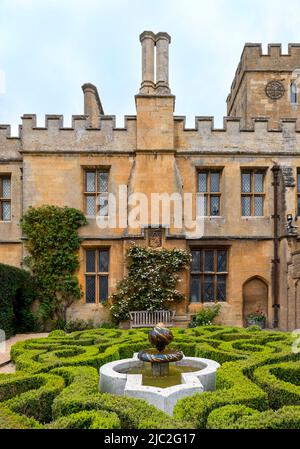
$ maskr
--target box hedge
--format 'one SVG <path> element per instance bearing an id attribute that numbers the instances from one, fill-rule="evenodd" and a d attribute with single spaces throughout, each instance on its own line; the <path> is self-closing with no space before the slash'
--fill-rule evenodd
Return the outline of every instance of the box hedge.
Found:
<path id="1" fill-rule="evenodd" d="M 300 429 L 300 406 L 289 407 L 287 406 L 277 410 L 269 410 L 260 413 L 256 410 L 240 405 L 233 406 L 227 406 L 216 409 L 208 416 L 207 429 Z"/>
<path id="2" fill-rule="evenodd" d="M 148 347 L 148 329 L 129 330 L 109 329 L 93 329 L 66 334 L 62 331 L 54 331 L 45 339 L 34 339 L 13 345 L 11 354 L 17 368 L 17 374 L 0 375 L 0 386 L 1 426 L 9 428 L 98 428 L 146 429 L 213 428 L 285 428 L 299 428 L 299 393 L 300 373 L 299 366 L 300 354 L 291 353 L 292 336 L 287 333 L 238 329 L 229 327 L 208 326 L 203 328 L 183 329 L 173 329 L 174 337 L 171 347 L 182 349 L 185 355 L 209 358 L 219 361 L 222 365 L 217 372 L 217 390 L 196 395 L 178 400 L 171 417 L 142 400 L 99 392 L 99 367 L 105 363 L 122 358 L 132 357 L 133 353 Z"/>

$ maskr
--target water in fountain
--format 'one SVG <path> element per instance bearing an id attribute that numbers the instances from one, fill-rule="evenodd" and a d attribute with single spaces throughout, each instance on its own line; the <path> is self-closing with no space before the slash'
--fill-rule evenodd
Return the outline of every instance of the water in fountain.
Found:
<path id="1" fill-rule="evenodd" d="M 139 351 L 138 359 L 144 363 L 144 367 L 133 367 L 125 371 L 128 374 L 142 374 L 142 379 L 143 385 L 153 386 L 163 388 L 181 384 L 181 374 L 186 372 L 199 371 L 199 367 L 175 365 L 184 357 L 182 351 L 173 349 L 166 349 L 166 346 L 172 342 L 173 338 L 173 334 L 169 329 L 165 327 L 163 323 L 159 323 L 154 329 L 150 331 L 148 337 L 151 344 L 156 347 L 151 349 Z"/>
<path id="2" fill-rule="evenodd" d="M 126 374 L 142 374 L 142 385 L 155 387 L 162 388 L 166 388 L 177 385 L 181 384 L 181 374 L 189 372 L 195 372 L 200 370 L 199 365 L 198 367 L 194 367 L 190 365 L 178 365 L 171 363 L 169 366 L 169 372 L 165 375 L 153 375 L 152 371 L 151 366 L 145 364 L 143 368 L 131 368 L 126 370 Z"/>

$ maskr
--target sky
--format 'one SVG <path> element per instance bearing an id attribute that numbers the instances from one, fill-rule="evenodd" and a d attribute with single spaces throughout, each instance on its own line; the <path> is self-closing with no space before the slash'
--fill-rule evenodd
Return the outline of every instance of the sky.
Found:
<path id="1" fill-rule="evenodd" d="M 124 125 L 124 115 L 136 114 L 134 96 L 138 91 L 141 80 L 141 48 L 138 35 L 145 30 L 169 32 L 172 39 L 170 47 L 170 85 L 172 93 L 176 95 L 176 115 L 186 115 L 187 126 L 194 127 L 194 116 L 205 115 L 214 116 L 216 126 L 222 127 L 223 117 L 226 113 L 226 100 L 245 42 L 261 42 L 266 52 L 267 43 L 282 43 L 285 52 L 289 42 L 300 43 L 300 0 L 294 0 L 201 0 L 0 0 L 0 124 L 11 124 L 14 136 L 24 113 L 37 113 L 39 127 L 44 125 L 44 114 L 64 114 L 65 126 L 70 126 L 72 114 L 83 114 L 83 95 L 80 86 L 87 81 L 96 85 L 106 114 L 116 115 L 118 127 Z"/>

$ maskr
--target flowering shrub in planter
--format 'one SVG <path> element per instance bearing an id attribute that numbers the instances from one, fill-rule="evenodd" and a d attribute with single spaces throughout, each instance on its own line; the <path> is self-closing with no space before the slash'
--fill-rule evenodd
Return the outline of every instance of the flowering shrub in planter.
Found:
<path id="1" fill-rule="evenodd" d="M 255 325 L 261 327 L 259 328 L 264 329 L 266 325 L 266 322 L 267 318 L 265 314 L 262 311 L 258 310 L 256 312 L 247 316 L 247 326 L 251 326 Z"/>
<path id="2" fill-rule="evenodd" d="M 220 312 L 221 306 L 220 304 L 215 304 L 211 306 L 204 306 L 193 318 L 189 325 L 190 328 L 192 328 L 200 326 L 209 326 L 213 324 L 214 319 L 218 316 Z"/>

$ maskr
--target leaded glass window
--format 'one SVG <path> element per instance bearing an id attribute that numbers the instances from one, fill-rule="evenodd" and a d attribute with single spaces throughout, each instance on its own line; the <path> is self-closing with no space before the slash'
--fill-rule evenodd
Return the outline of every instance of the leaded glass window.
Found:
<path id="1" fill-rule="evenodd" d="M 100 169 L 85 169 L 85 211 L 86 215 L 90 216 L 94 216 L 98 213 L 102 216 L 108 216 L 108 203 L 109 181 L 109 172 L 106 170 Z"/>
<path id="2" fill-rule="evenodd" d="M 11 179 L 10 175 L 0 175 L 0 221 L 10 221 L 11 219 Z"/>
<path id="3" fill-rule="evenodd" d="M 243 196 L 242 199 L 242 215 L 245 216 L 251 216 L 251 196 Z"/>
<path id="4" fill-rule="evenodd" d="M 201 284 L 200 286 L 201 280 L 199 276 L 193 276 L 192 274 L 191 278 L 190 287 L 190 301 L 193 302 L 201 302 Z"/>
<path id="5" fill-rule="evenodd" d="M 290 86 L 290 99 L 292 104 L 297 104 L 298 102 L 298 89 L 299 79 L 297 79 L 292 82 Z"/>
<path id="6" fill-rule="evenodd" d="M 297 173 L 297 215 L 300 216 L 300 168 Z"/>
<path id="7" fill-rule="evenodd" d="M 211 275 L 204 275 L 204 302 L 210 302 L 215 300 L 214 287 L 214 277 Z"/>
<path id="8" fill-rule="evenodd" d="M 94 248 L 90 249 L 86 249 L 85 254 L 85 277 L 86 299 L 86 303 L 100 303 L 108 300 L 108 287 L 109 265 L 109 250 L 106 248 Z"/>
<path id="9" fill-rule="evenodd" d="M 265 175 L 264 171 L 260 170 L 243 170 L 241 174 L 241 202 L 242 216 L 264 216 L 264 179 Z"/>
<path id="10" fill-rule="evenodd" d="M 228 250 L 221 248 L 204 248 L 202 249 L 194 249 L 191 251 L 192 255 L 190 283 L 190 302 L 209 302 L 226 301 L 226 291 L 228 271 Z"/>
<path id="11" fill-rule="evenodd" d="M 211 170 L 207 170 L 203 171 L 199 171 L 197 175 L 198 179 L 197 184 L 197 216 L 219 216 L 221 212 L 220 210 L 221 204 L 221 196 L 220 187 L 221 171 Z"/>

